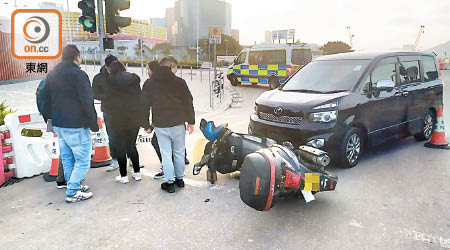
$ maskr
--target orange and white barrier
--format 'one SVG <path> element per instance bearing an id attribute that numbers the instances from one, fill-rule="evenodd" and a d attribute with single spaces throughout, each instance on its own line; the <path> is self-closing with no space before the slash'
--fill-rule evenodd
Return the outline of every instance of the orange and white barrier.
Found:
<path id="1" fill-rule="evenodd" d="M 42 116 L 38 113 L 17 113 L 8 114 L 5 118 L 5 125 L 7 129 L 9 129 L 13 151 L 12 156 L 14 160 L 14 165 L 9 169 L 14 169 L 15 177 L 19 178 L 28 177 L 41 174 L 42 173 L 49 172 L 51 165 L 51 151 L 53 139 L 53 133 L 44 132 L 42 137 L 28 137 L 22 136 L 22 129 L 39 129 L 45 131 L 46 127 L 46 123 L 44 121 Z"/>
<path id="2" fill-rule="evenodd" d="M 98 122 L 99 130 L 96 134 L 95 146 L 94 155 L 92 159 L 91 166 L 93 168 L 105 166 L 110 165 L 112 159 L 109 152 L 108 148 L 108 144 L 105 131 L 104 131 L 102 119 L 98 117 Z"/>
<path id="3" fill-rule="evenodd" d="M 56 133 L 53 133 L 53 137 L 51 153 L 52 155 L 51 165 L 50 172 L 48 173 L 44 173 L 43 177 L 46 182 L 51 182 L 55 181 L 57 176 L 58 176 L 58 170 L 60 158 L 60 150 L 58 141 Z"/>
<path id="4" fill-rule="evenodd" d="M 450 149 L 446 139 L 444 122 L 443 115 L 443 107 L 439 106 L 437 113 L 436 122 L 432 136 L 429 142 L 425 143 L 424 147 L 443 149 Z"/>

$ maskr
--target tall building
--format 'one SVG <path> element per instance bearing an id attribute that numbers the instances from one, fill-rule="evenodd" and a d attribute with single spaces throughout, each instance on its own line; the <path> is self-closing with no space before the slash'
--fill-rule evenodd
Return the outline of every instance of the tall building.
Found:
<path id="1" fill-rule="evenodd" d="M 239 42 L 239 30 L 237 29 L 233 29 L 232 32 L 232 38 L 237 41 Z"/>
<path id="2" fill-rule="evenodd" d="M 223 0 L 177 0 L 173 8 L 168 8 L 166 11 L 166 23 L 168 31 L 168 39 L 174 46 L 191 46 L 195 44 L 197 39 L 197 26 L 198 28 L 198 39 L 207 38 L 208 36 L 209 27 L 221 27 L 223 34 L 231 36 L 232 35 L 231 22 L 231 5 Z"/>
<path id="3" fill-rule="evenodd" d="M 272 32 L 270 31 L 265 31 L 265 44 L 271 44 L 273 43 L 272 36 Z"/>

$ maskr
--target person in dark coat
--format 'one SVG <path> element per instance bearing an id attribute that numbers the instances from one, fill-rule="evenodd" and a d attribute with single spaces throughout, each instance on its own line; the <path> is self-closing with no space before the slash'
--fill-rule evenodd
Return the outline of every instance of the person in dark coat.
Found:
<path id="1" fill-rule="evenodd" d="M 148 117 L 144 115 L 144 110 L 140 104 L 141 89 L 140 86 L 140 79 L 136 74 L 127 72 L 123 64 L 119 61 L 111 62 L 110 71 L 110 79 L 106 91 L 106 96 L 107 100 L 106 107 L 109 112 L 111 120 L 110 121 L 111 129 L 115 137 L 115 148 L 119 164 L 120 174 L 115 180 L 124 184 L 129 182 L 127 174 L 127 156 L 131 159 L 134 171 L 133 178 L 137 181 L 141 180 L 141 176 L 139 164 L 139 155 L 136 146 L 136 141 L 140 127 L 150 128 Z"/>
<path id="2" fill-rule="evenodd" d="M 146 67 L 149 78 L 144 84 L 144 85 L 143 89 L 147 87 L 148 87 L 149 79 L 158 71 L 160 66 L 158 61 L 155 60 L 148 63 Z M 152 139 L 151 138 L 151 143 L 154 148 L 160 162 L 162 164 L 162 158 L 158 142 L 156 133 L 154 133 Z M 162 165 L 161 165 L 160 171 L 154 177 L 155 179 L 159 179 L 164 178 L 164 173 Z M 189 160 L 187 159 L 186 150 L 185 151 L 185 164 L 189 166 Z M 173 160 L 173 155 L 172 158 Z"/>
<path id="3" fill-rule="evenodd" d="M 186 129 L 190 134 L 193 133 L 195 121 L 195 113 L 193 105 L 193 98 L 185 81 L 175 75 L 177 68 L 177 61 L 172 57 L 167 57 L 160 61 L 160 68 L 152 78 L 147 82 L 148 86 L 144 90 L 141 100 L 142 104 L 146 109 L 147 121 L 149 113 L 148 111 L 151 106 L 152 116 L 152 122 L 155 128 L 154 130 L 157 135 L 158 142 L 161 152 L 163 169 L 165 182 L 161 184 L 161 188 L 170 193 L 175 192 L 175 184 L 179 187 L 184 187 L 184 181 L 183 181 L 185 166 L 185 141 Z"/>
<path id="4" fill-rule="evenodd" d="M 60 156 L 63 165 L 65 178 L 67 182 L 67 187 L 65 200 L 68 202 L 77 202 L 85 200 L 92 197 L 92 193 L 87 191 L 88 185 L 81 185 L 81 181 L 85 178 L 90 166 L 92 147 L 91 130 L 95 132 L 99 131 L 97 116 L 94 106 L 93 94 L 90 82 L 86 73 L 80 69 L 81 61 L 80 52 L 75 45 L 67 45 L 62 52 L 62 61 L 47 75 L 46 92 L 45 102 L 49 103 L 47 110 L 42 111 L 46 116 L 52 118 L 53 128 L 57 135 L 60 149 Z"/>
<path id="5" fill-rule="evenodd" d="M 94 98 L 101 101 L 103 105 L 102 106 L 103 116 L 107 133 L 108 134 L 109 144 L 110 153 L 112 158 L 112 164 L 106 168 L 107 172 L 113 171 L 119 168 L 116 154 L 114 145 L 114 141 L 115 137 L 110 128 L 110 117 L 109 112 L 106 107 L 107 107 L 107 101 L 109 101 L 105 98 L 106 90 L 108 83 L 110 68 L 111 63 L 118 60 L 118 58 L 112 55 L 108 55 L 105 59 L 105 65 L 101 68 L 99 74 L 95 75 L 92 83 L 92 87 L 94 94 Z"/>

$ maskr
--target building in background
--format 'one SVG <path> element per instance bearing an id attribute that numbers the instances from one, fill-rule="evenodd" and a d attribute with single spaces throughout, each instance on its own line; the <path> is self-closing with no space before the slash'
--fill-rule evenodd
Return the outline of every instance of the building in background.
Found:
<path id="1" fill-rule="evenodd" d="M 167 42 L 167 30 L 165 26 L 165 19 L 161 18 L 153 18 L 149 20 L 132 19 L 132 22 L 130 26 L 122 28 L 120 32 L 112 37 L 118 40 L 135 40 L 141 38 L 151 45 Z M 72 12 L 68 13 L 61 5 L 49 2 L 42 2 L 39 8 L 56 9 L 62 13 L 62 23 L 63 39 L 66 41 L 75 41 L 98 40 L 98 35 L 95 33 L 84 32 L 82 25 L 78 21 L 81 14 L 80 12 Z M 99 23 L 97 18 L 97 25 Z"/>
<path id="2" fill-rule="evenodd" d="M 239 30 L 237 29 L 233 29 L 232 32 L 232 38 L 237 41 L 239 42 Z"/>
<path id="3" fill-rule="evenodd" d="M 229 36 L 232 36 L 231 22 L 231 5 L 223 0 L 177 0 L 173 8 L 168 8 L 166 11 L 166 22 L 168 33 L 168 39 L 171 44 L 177 46 L 191 46 L 195 44 L 197 40 L 197 15 L 198 17 L 198 25 L 199 39 L 207 38 L 208 36 L 209 27 L 222 27 L 222 33 Z"/>
<path id="4" fill-rule="evenodd" d="M 273 44 L 272 36 L 272 32 L 270 31 L 265 31 L 265 42 L 263 43 L 268 44 Z"/>

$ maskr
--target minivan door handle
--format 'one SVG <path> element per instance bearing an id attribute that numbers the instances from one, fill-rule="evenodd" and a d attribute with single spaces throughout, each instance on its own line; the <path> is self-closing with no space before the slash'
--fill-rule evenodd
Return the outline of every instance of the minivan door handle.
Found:
<path id="1" fill-rule="evenodd" d="M 408 96 L 409 94 L 409 92 L 407 91 L 403 91 L 402 94 L 404 96 Z"/>
<path id="2" fill-rule="evenodd" d="M 402 92 L 398 91 L 393 94 L 395 95 L 393 96 L 398 97 L 402 95 Z"/>

